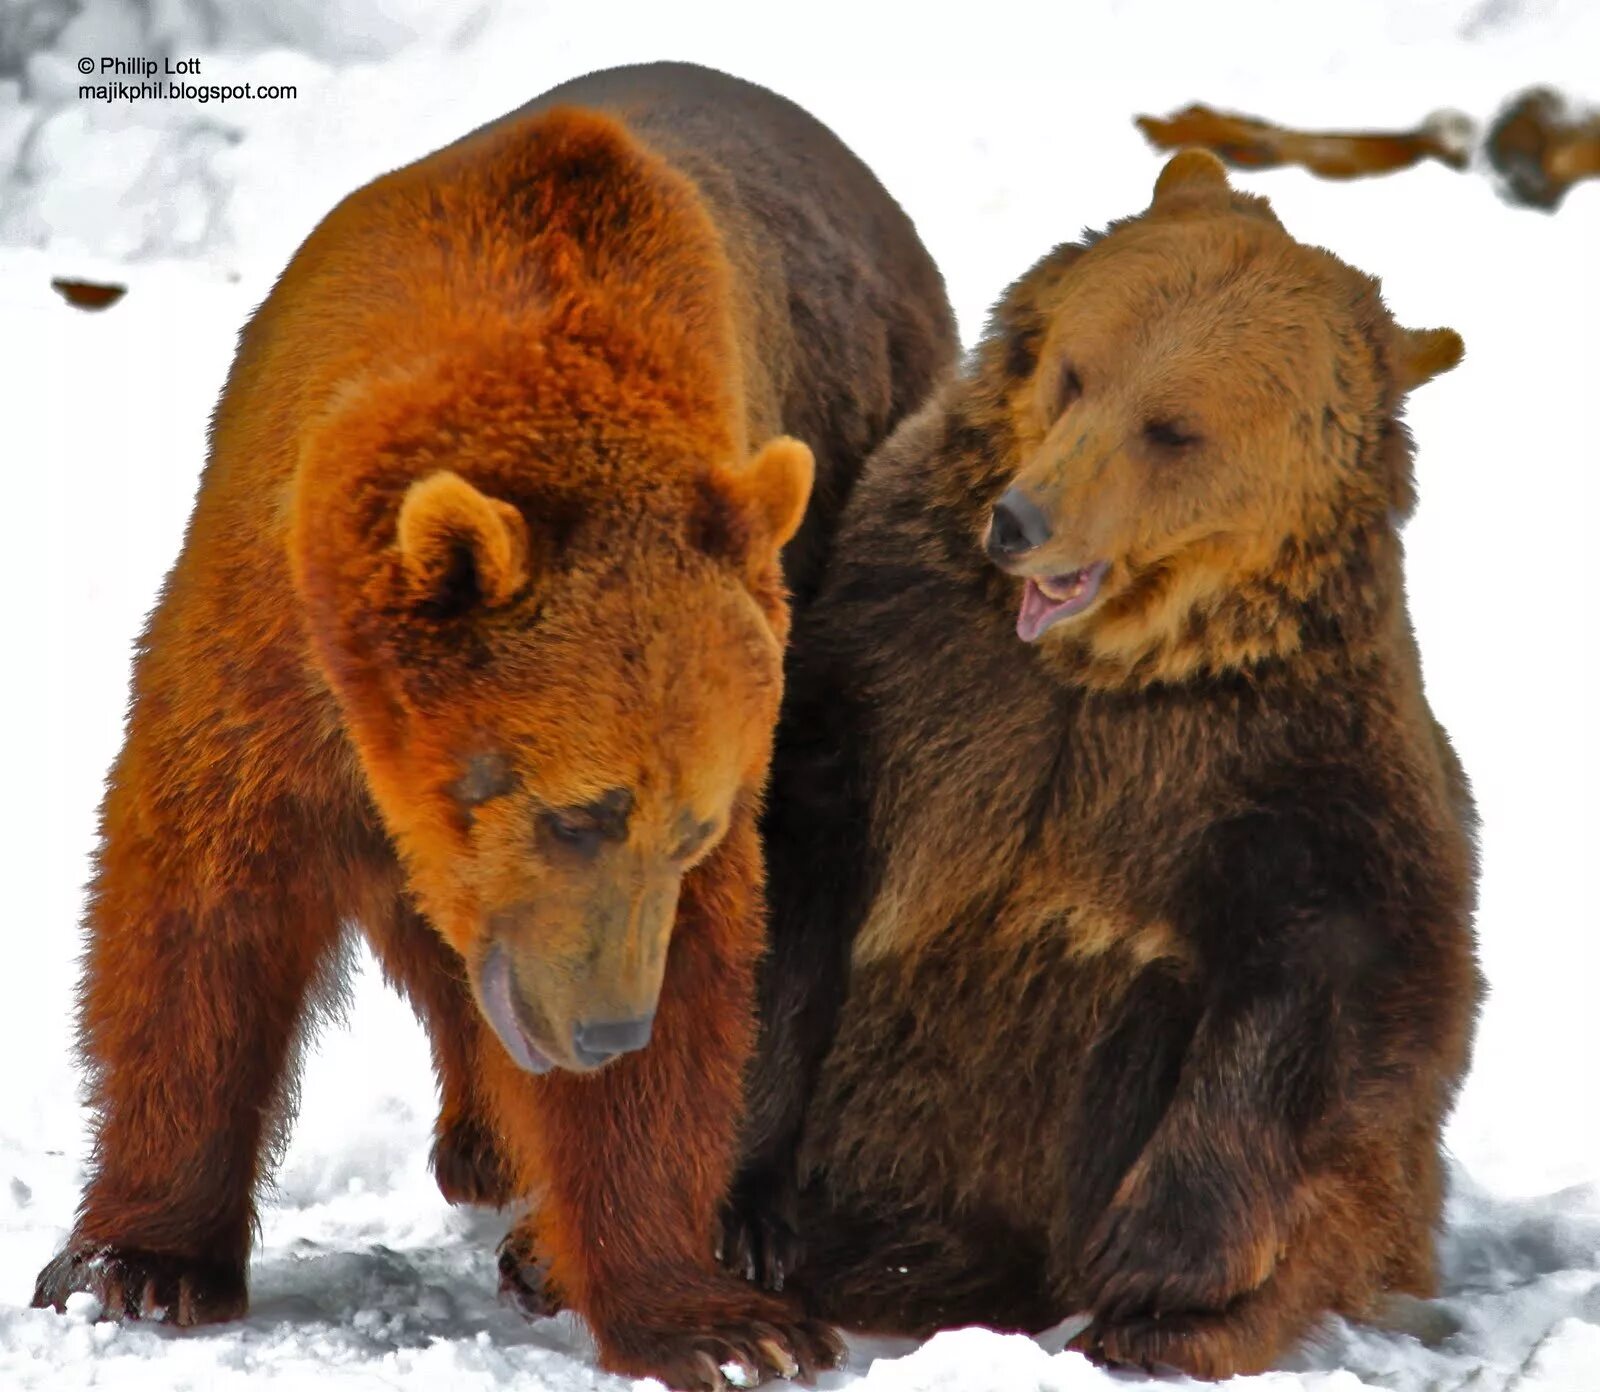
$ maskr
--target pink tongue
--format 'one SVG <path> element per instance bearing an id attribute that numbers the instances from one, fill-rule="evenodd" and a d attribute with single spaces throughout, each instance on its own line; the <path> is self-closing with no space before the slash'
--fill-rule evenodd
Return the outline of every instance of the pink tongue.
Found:
<path id="1" fill-rule="evenodd" d="M 1025 582 L 1016 628 L 1019 637 L 1026 642 L 1034 642 L 1057 620 L 1079 612 L 1088 607 L 1097 596 L 1108 567 L 1103 561 L 1071 574 L 1075 581 L 1070 596 L 1063 600 L 1052 600 L 1032 578 Z M 1070 577 L 1057 577 L 1065 581 Z"/>
<path id="2" fill-rule="evenodd" d="M 1024 642 L 1033 642 L 1044 632 L 1060 612 L 1068 608 L 1071 601 L 1056 602 L 1048 598 L 1031 578 L 1025 584 L 1016 626 L 1018 635 Z"/>
<path id="3" fill-rule="evenodd" d="M 498 944 L 490 949 L 480 975 L 480 991 L 485 1010 L 494 1029 L 507 1051 L 521 1068 L 535 1074 L 548 1073 L 554 1064 L 530 1043 L 518 1019 L 512 996 L 511 964 L 508 952 Z"/>

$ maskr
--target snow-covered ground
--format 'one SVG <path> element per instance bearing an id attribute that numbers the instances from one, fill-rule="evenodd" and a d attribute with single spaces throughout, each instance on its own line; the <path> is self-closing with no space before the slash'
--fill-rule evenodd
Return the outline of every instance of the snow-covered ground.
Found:
<path id="1" fill-rule="evenodd" d="M 300 1122 L 264 1214 L 248 1320 L 184 1335 L 27 1310 L 33 1277 L 70 1225 L 84 1155 L 69 1028 L 80 900 L 100 780 L 119 740 L 129 645 L 175 552 L 203 456 L 204 428 L 240 323 L 314 220 L 359 181 L 434 147 L 569 75 L 618 62 L 677 56 L 724 67 L 789 93 L 836 127 L 908 206 L 945 271 L 969 340 L 997 289 L 1054 242 L 1143 205 L 1158 165 L 1128 119 L 1200 99 L 1301 124 L 1406 124 L 1446 104 L 1486 116 L 1512 89 L 1545 80 L 1595 100 L 1600 9 L 1589 0 L 1341 0 L 1329 6 L 1084 0 L 1072 5 L 866 6 L 452 4 L 411 0 L 4 0 L 0 5 L 0 451 L 6 643 L 0 820 L 9 913 L 0 1006 L 0 1388 L 231 1388 L 262 1380 L 358 1388 L 623 1388 L 595 1370 L 584 1332 L 565 1320 L 529 1326 L 494 1303 L 491 1252 L 503 1220 L 446 1208 L 425 1167 L 434 1096 L 422 1034 L 364 961 L 344 1021 L 324 1031 L 306 1064 Z M 1422 507 L 1409 532 L 1411 592 L 1433 705 L 1457 740 L 1484 809 L 1483 959 L 1491 984 L 1474 1070 L 1448 1138 L 1457 1161 L 1439 1299 L 1404 1311 L 1405 1332 L 1336 1326 L 1283 1372 L 1237 1384 L 1242 1389 L 1600 1389 L 1600 1114 L 1595 1110 L 1600 932 L 1590 868 L 1599 845 L 1592 536 L 1600 458 L 1591 400 L 1600 369 L 1600 182 L 1578 189 L 1555 218 L 1500 206 L 1484 180 L 1432 168 L 1341 187 L 1288 171 L 1239 180 L 1271 197 L 1292 230 L 1383 276 L 1402 321 L 1460 329 L 1468 361 L 1415 398 Z M 916 1348 L 856 1342 L 850 1368 L 824 1384 L 896 1392 L 1098 1389 L 1133 1386 L 1041 1341 L 961 1330 Z M 78 59 L 117 55 L 202 59 L 204 81 L 296 84 L 296 98 L 274 102 L 80 102 Z M 126 281 L 128 298 L 102 315 L 69 310 L 47 287 L 64 273 Z"/>

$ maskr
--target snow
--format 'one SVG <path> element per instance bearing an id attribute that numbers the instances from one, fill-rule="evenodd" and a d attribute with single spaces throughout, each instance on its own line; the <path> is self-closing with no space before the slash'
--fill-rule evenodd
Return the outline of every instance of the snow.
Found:
<path id="1" fill-rule="evenodd" d="M 10 0 L 0 19 L 0 395 L 7 509 L 2 557 L 7 645 L 0 823 L 11 915 L 0 1001 L 0 1388 L 228 1389 L 266 1382 L 358 1389 L 628 1388 L 596 1370 L 588 1337 L 570 1318 L 530 1325 L 495 1303 L 492 1251 L 505 1219 L 446 1207 L 425 1166 L 435 1095 L 422 1034 L 363 954 L 343 1022 L 323 1030 L 305 1067 L 299 1123 L 264 1211 L 247 1320 L 198 1334 L 97 1322 L 89 1299 L 62 1316 L 26 1309 L 34 1274 L 66 1235 L 81 1184 L 85 1140 L 69 1038 L 76 929 L 100 783 L 119 740 L 130 644 L 177 548 L 236 329 L 314 220 L 351 187 L 588 68 L 656 57 L 691 57 L 788 92 L 841 131 L 913 213 L 945 271 L 968 338 L 1001 286 L 1054 242 L 1144 205 L 1157 167 L 1129 118 L 1202 100 L 1304 124 L 1410 123 L 1445 105 L 1486 117 L 1512 90 L 1543 80 L 1592 99 L 1600 10 L 1583 0 L 1347 0 L 1325 6 L 1093 0 L 1036 9 L 1002 0 L 947 12 L 829 3 L 770 11 L 744 4 L 584 7 L 555 4 L 168 0 Z M 1270 197 L 1292 230 L 1381 275 L 1404 322 L 1460 329 L 1468 361 L 1415 398 L 1421 508 L 1408 533 L 1409 580 L 1432 703 L 1457 742 L 1483 808 L 1482 958 L 1491 984 L 1474 1070 L 1447 1138 L 1456 1160 L 1438 1298 L 1399 1309 L 1394 1329 L 1331 1324 L 1284 1368 L 1240 1390 L 1600 1389 L 1600 1120 L 1594 1107 L 1600 965 L 1590 867 L 1596 851 L 1593 617 L 1600 587 L 1590 560 L 1599 449 L 1593 424 L 1600 181 L 1576 190 L 1555 218 L 1501 206 L 1485 179 L 1432 168 L 1341 187 L 1290 171 L 1238 179 Z M 823 1384 L 882 1392 L 1079 1392 L 1141 1385 L 1062 1352 L 1071 1325 L 1038 1340 L 954 1330 L 923 1344 L 855 1339 L 850 1367 Z M 79 102 L 77 58 L 114 54 L 201 58 L 206 81 L 297 84 L 292 101 L 219 104 Z M 124 281 L 130 294 L 101 315 L 69 310 L 47 287 L 56 274 Z"/>

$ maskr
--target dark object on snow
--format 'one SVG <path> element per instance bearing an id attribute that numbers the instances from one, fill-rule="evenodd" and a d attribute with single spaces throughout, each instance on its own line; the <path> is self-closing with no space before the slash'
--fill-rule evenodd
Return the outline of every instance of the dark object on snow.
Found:
<path id="1" fill-rule="evenodd" d="M 86 310 L 102 310 L 119 302 L 126 293 L 127 287 L 122 285 L 63 278 L 53 278 L 51 285 L 71 306 Z"/>
<path id="2" fill-rule="evenodd" d="M 1198 103 L 1165 118 L 1138 116 L 1134 121 L 1156 149 L 1169 150 L 1201 145 L 1235 167 L 1254 170 L 1296 164 L 1326 178 L 1345 179 L 1397 171 L 1431 158 L 1459 171 L 1468 167 L 1475 128 L 1470 118 L 1460 112 L 1442 111 L 1429 116 L 1418 129 L 1407 132 L 1306 132 L 1278 126 L 1257 118 L 1217 111 Z"/>
<path id="3" fill-rule="evenodd" d="M 1495 118 L 1486 142 L 1486 153 L 1496 174 L 1499 191 L 1508 201 L 1549 211 L 1556 210 L 1574 183 L 1600 175 L 1600 111 L 1579 111 L 1553 89 L 1537 88 L 1521 93 Z"/>

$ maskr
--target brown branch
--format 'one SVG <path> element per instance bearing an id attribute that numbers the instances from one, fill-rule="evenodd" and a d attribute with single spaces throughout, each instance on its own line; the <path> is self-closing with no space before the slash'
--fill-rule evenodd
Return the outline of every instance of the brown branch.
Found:
<path id="1" fill-rule="evenodd" d="M 1474 129 L 1470 119 L 1457 112 L 1442 112 L 1428 118 L 1418 129 L 1407 132 L 1304 132 L 1281 127 L 1256 118 L 1217 111 L 1198 103 L 1166 118 L 1139 116 L 1135 121 L 1148 140 L 1160 150 L 1201 145 L 1239 169 L 1263 169 L 1297 164 L 1327 178 L 1352 178 L 1404 169 L 1431 158 L 1458 170 L 1467 168 Z"/>

